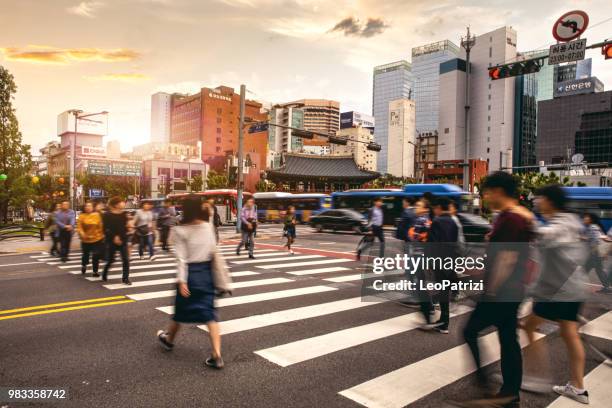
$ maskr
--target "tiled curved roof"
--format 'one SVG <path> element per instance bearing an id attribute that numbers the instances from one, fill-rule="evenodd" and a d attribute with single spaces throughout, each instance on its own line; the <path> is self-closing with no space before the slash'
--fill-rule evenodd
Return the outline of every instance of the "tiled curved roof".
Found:
<path id="1" fill-rule="evenodd" d="M 280 168 L 276 170 L 268 170 L 268 178 L 299 178 L 303 179 L 312 178 L 324 178 L 338 180 L 353 180 L 361 182 L 375 179 L 379 177 L 379 173 L 371 171 L 361 170 L 355 162 L 352 156 L 325 156 L 302 154 L 285 154 L 284 159 L 284 165 Z"/>

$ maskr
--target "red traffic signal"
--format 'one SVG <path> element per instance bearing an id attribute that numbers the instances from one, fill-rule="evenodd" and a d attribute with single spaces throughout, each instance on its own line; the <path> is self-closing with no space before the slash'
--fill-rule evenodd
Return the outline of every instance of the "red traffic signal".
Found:
<path id="1" fill-rule="evenodd" d="M 602 53 L 607 61 L 607 59 L 612 59 L 612 44 L 606 44 L 602 49 Z"/>
<path id="2" fill-rule="evenodd" d="M 494 68 L 490 68 L 489 71 L 489 76 L 491 80 L 495 80 L 500 78 L 500 68 L 496 67 Z"/>

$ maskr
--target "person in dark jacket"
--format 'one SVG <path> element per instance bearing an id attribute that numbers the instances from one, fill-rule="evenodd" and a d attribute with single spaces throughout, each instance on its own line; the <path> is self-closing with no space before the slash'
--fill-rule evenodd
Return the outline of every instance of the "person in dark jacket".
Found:
<path id="1" fill-rule="evenodd" d="M 218 210 L 215 204 L 215 198 L 211 198 L 207 200 L 207 201 L 212 211 L 212 215 L 211 220 L 214 230 L 217 244 L 219 241 L 219 228 L 222 224 L 221 218 L 219 214 Z"/>
<path id="2" fill-rule="evenodd" d="M 59 237 L 56 231 L 57 227 L 55 223 L 55 213 L 60 210 L 60 205 L 61 204 L 57 203 L 52 206 L 45 224 L 45 228 L 47 230 L 52 241 L 52 244 L 50 250 L 50 256 L 58 256 L 59 254 L 58 245 L 59 247 Z"/>
<path id="3" fill-rule="evenodd" d="M 176 216 L 176 212 L 170 200 L 164 200 L 163 207 L 159 210 L 158 217 L 158 224 L 160 232 L 160 236 L 161 246 L 163 251 L 169 251 L 168 241 L 170 233 L 171 228 L 175 225 Z"/>
<path id="4" fill-rule="evenodd" d="M 127 246 L 128 242 L 127 235 L 127 227 L 128 219 L 127 214 L 124 210 L 125 206 L 125 201 L 119 197 L 112 197 L 108 202 L 109 210 L 103 216 L 104 235 L 106 239 L 107 248 L 108 252 L 107 257 L 107 262 L 103 271 L 102 280 L 107 282 L 108 272 L 114 260 L 116 251 L 120 253 L 122 260 L 122 267 L 123 273 L 122 278 L 122 282 L 127 285 L 131 285 L 129 278 L 129 259 Z"/>
<path id="5" fill-rule="evenodd" d="M 438 258 L 445 259 L 449 257 L 454 258 L 457 256 L 456 249 L 458 238 L 458 228 L 449 211 L 450 201 L 447 197 L 441 197 L 434 200 L 433 210 L 435 217 L 431 224 L 430 230 L 428 236 L 428 245 L 426 249 L 426 253 L 429 258 Z M 427 300 L 421 302 L 421 310 L 427 322 L 422 328 L 426 330 L 435 330 L 441 333 L 447 334 L 448 332 L 450 315 L 449 311 L 450 295 L 450 288 L 441 289 L 434 297 L 439 301 L 441 313 L 439 320 L 435 322 L 430 322 L 432 307 L 432 303 Z M 434 282 L 439 283 L 455 280 L 455 273 L 453 269 L 449 270 L 443 268 L 445 261 L 440 265 L 434 262 L 436 268 L 433 270 Z"/>
<path id="6" fill-rule="evenodd" d="M 408 234 L 409 230 L 415 223 L 416 215 L 414 208 L 414 200 L 411 198 L 405 198 L 403 201 L 403 208 L 400 220 L 396 230 L 396 238 L 405 241 L 410 241 Z"/>

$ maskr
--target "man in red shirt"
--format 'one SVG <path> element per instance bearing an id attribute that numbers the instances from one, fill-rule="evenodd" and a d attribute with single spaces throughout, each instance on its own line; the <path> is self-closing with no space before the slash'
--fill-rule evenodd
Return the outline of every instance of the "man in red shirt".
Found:
<path id="1" fill-rule="evenodd" d="M 518 184 L 511 174 L 499 171 L 488 176 L 482 187 L 484 199 L 489 208 L 498 212 L 489 237 L 484 281 L 485 293 L 479 301 L 464 330 L 464 336 L 476 363 L 478 379 L 486 386 L 487 379 L 482 370 L 478 342 L 478 334 L 483 330 L 494 325 L 498 330 L 501 349 L 501 365 L 503 384 L 498 393 L 490 398 L 474 401 L 464 406 L 485 406 L 518 407 L 520 403 L 519 392 L 522 379 L 522 362 L 521 349 L 517 337 L 518 309 L 524 295 L 524 277 L 528 255 L 528 243 L 532 238 L 532 213 L 517 204 Z"/>

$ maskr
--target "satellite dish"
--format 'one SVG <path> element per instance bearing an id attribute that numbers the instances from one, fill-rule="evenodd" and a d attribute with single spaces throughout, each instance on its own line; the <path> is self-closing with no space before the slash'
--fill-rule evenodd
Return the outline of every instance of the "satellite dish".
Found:
<path id="1" fill-rule="evenodd" d="M 582 163 L 584 159 L 584 155 L 580 153 L 575 153 L 571 158 L 572 163 L 574 164 L 578 164 Z"/>

